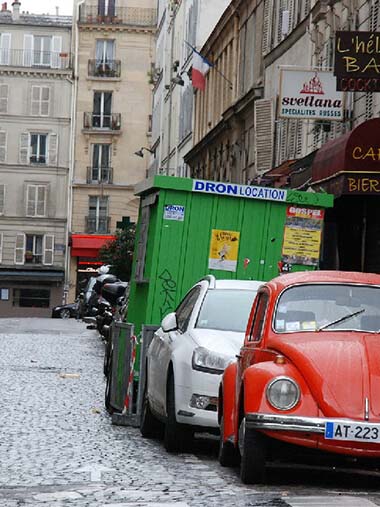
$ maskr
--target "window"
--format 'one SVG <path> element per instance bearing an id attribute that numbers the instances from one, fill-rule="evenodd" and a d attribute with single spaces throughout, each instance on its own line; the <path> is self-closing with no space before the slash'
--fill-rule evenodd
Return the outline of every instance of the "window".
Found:
<path id="1" fill-rule="evenodd" d="M 108 182 L 110 179 L 110 164 L 111 148 L 111 144 L 93 144 L 93 155 L 91 173 L 91 181 L 104 182 Z"/>
<path id="2" fill-rule="evenodd" d="M 0 263 L 2 262 L 2 258 L 3 242 L 3 233 L 0 233 Z"/>
<path id="3" fill-rule="evenodd" d="M 267 293 L 262 292 L 259 296 L 256 306 L 255 313 L 253 320 L 251 332 L 250 337 L 250 341 L 259 341 L 261 338 L 265 320 L 266 312 L 268 304 L 269 297 Z"/>
<path id="4" fill-rule="evenodd" d="M 47 160 L 47 134 L 30 134 L 31 144 L 31 148 L 30 163 L 46 164 Z"/>
<path id="5" fill-rule="evenodd" d="M 187 328 L 192 312 L 197 301 L 200 293 L 200 287 L 196 287 L 187 294 L 178 307 L 176 311 L 177 320 L 178 328 L 181 332 L 185 332 Z"/>
<path id="6" fill-rule="evenodd" d="M 115 17 L 115 0 L 98 0 L 98 15 L 103 16 Z"/>
<path id="7" fill-rule="evenodd" d="M 13 289 L 13 306 L 26 307 L 33 308 L 48 308 L 50 305 L 50 290 L 46 289 L 37 289 L 29 288 L 31 289 L 22 288 L 20 289 Z"/>
<path id="8" fill-rule="evenodd" d="M 96 42 L 96 61 L 97 65 L 100 64 L 105 64 L 114 61 L 114 56 L 115 40 L 109 40 L 97 39 Z"/>
<path id="9" fill-rule="evenodd" d="M 9 88 L 7 84 L 1 84 L 0 87 L 0 114 L 4 114 L 8 113 L 8 94 Z"/>
<path id="10" fill-rule="evenodd" d="M 9 300 L 9 289 L 7 288 L 0 288 L 0 300 L 7 301 Z"/>
<path id="11" fill-rule="evenodd" d="M 27 206 L 26 215 L 29 216 L 42 217 L 46 216 L 46 207 L 47 189 L 47 185 L 36 185 L 32 184 L 27 186 Z"/>
<path id="12" fill-rule="evenodd" d="M 5 202 L 5 184 L 0 184 L 0 215 L 2 215 L 4 214 Z"/>
<path id="13" fill-rule="evenodd" d="M 52 265 L 54 261 L 54 235 L 47 234 L 45 235 L 27 235 L 22 233 L 16 234 L 15 253 L 15 264 L 37 264 Z"/>
<path id="14" fill-rule="evenodd" d="M 61 59 L 60 55 L 62 48 L 62 36 L 53 36 L 53 37 L 41 35 L 25 34 L 24 37 L 24 44 L 23 65 L 30 67 L 34 66 L 41 67 L 61 68 Z"/>
<path id="15" fill-rule="evenodd" d="M 42 264 L 43 256 L 43 235 L 26 235 L 26 240 L 25 263 L 27 264 Z"/>
<path id="16" fill-rule="evenodd" d="M 44 86 L 32 86 L 31 109 L 31 114 L 34 116 L 49 116 L 50 94 L 50 87 Z"/>
<path id="17" fill-rule="evenodd" d="M 112 92 L 94 92 L 93 111 L 93 127 L 102 128 L 110 128 L 111 126 L 112 97 Z"/>
<path id="18" fill-rule="evenodd" d="M 11 63 L 11 34 L 9 33 L 4 33 L 0 35 L 0 64 L 3 65 L 10 65 Z"/>
<path id="19" fill-rule="evenodd" d="M 90 196 L 89 199 L 89 207 L 88 228 L 88 232 L 108 233 L 108 197 Z"/>

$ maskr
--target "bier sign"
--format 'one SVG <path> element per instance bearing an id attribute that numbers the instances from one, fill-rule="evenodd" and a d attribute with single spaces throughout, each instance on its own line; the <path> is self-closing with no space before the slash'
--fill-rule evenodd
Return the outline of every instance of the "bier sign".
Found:
<path id="1" fill-rule="evenodd" d="M 336 31 L 334 76 L 337 78 L 337 91 L 343 91 L 374 92 L 380 92 L 380 33 L 376 32 L 352 31 Z"/>

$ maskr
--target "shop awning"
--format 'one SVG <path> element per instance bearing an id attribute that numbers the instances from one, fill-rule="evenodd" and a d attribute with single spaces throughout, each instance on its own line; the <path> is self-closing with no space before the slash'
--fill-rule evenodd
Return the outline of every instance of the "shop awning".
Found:
<path id="1" fill-rule="evenodd" d="M 380 145 L 379 141 L 380 133 L 380 118 L 374 118 L 361 124 L 351 131 L 339 137 L 324 144 L 317 152 L 312 165 L 312 184 L 320 183 L 344 173 L 371 173 L 380 175 Z"/>
<path id="2" fill-rule="evenodd" d="M 110 235 L 87 235 L 73 234 L 71 237 L 71 257 L 82 257 L 97 258 L 100 248 L 110 241 L 114 240 L 116 236 Z"/>
<path id="3" fill-rule="evenodd" d="M 39 282 L 37 281 L 52 282 L 62 282 L 64 278 L 64 272 L 62 271 L 24 270 L 0 270 L 0 280 L 3 281 L 7 280 L 12 281 L 32 281 Z"/>

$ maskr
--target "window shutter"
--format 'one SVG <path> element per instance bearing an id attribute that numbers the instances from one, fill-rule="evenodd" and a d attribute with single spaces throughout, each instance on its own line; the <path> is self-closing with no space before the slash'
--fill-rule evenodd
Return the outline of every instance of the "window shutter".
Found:
<path id="1" fill-rule="evenodd" d="M 16 235 L 15 254 L 15 264 L 24 264 L 25 254 L 25 245 L 26 239 L 25 234 L 21 233 Z"/>
<path id="2" fill-rule="evenodd" d="M 264 55 L 270 51 L 271 47 L 270 41 L 271 39 L 271 23 L 273 11 L 272 2 L 274 0 L 266 0 L 265 2 L 264 11 L 263 32 L 262 47 L 262 51 Z"/>
<path id="3" fill-rule="evenodd" d="M 5 200 L 5 184 L 0 184 L 0 215 L 2 215 L 4 214 Z"/>
<path id="4" fill-rule="evenodd" d="M 56 134 L 50 134 L 49 137 L 49 145 L 48 160 L 48 164 L 51 166 L 57 166 L 58 162 L 57 161 L 58 141 L 58 135 Z"/>
<path id="5" fill-rule="evenodd" d="M 39 188 L 35 185 L 28 185 L 27 188 L 27 207 L 26 212 L 27 216 L 35 216 L 36 212 L 36 205 L 35 207 L 37 192 L 37 188 Z"/>
<path id="6" fill-rule="evenodd" d="M 37 189 L 37 215 L 40 216 L 46 216 L 46 190 L 47 190 L 45 186 L 38 186 Z"/>
<path id="7" fill-rule="evenodd" d="M 45 235 L 44 238 L 43 259 L 43 264 L 46 265 L 52 265 L 54 261 L 54 235 Z"/>
<path id="8" fill-rule="evenodd" d="M 31 110 L 31 112 L 32 116 L 36 116 L 40 115 L 40 107 L 41 87 L 39 86 L 32 86 Z"/>
<path id="9" fill-rule="evenodd" d="M 5 34 L 1 34 L 0 49 L 0 64 L 3 65 L 10 65 L 10 58 L 11 38 L 11 34 L 9 33 L 3 33 Z"/>
<path id="10" fill-rule="evenodd" d="M 273 103 L 271 99 L 261 99 L 255 101 L 254 119 L 255 139 L 255 167 L 258 174 L 266 171 L 272 168 L 273 148 L 273 140 L 274 134 L 273 130 L 274 120 Z"/>
<path id="11" fill-rule="evenodd" d="M 49 116 L 50 100 L 50 88 L 48 87 L 41 87 L 41 94 L 40 111 L 40 115 L 43 116 Z"/>
<path id="12" fill-rule="evenodd" d="M 2 262 L 2 258 L 3 244 L 3 233 L 0 233 L 0 263 Z"/>
<path id="13" fill-rule="evenodd" d="M 8 90 L 9 88 L 7 84 L 1 84 L 0 87 L 0 113 L 5 115 L 8 111 Z"/>
<path id="14" fill-rule="evenodd" d="M 7 154 L 7 132 L 3 131 L 0 131 L 0 163 L 4 163 L 6 162 Z"/>
<path id="15" fill-rule="evenodd" d="M 29 133 L 21 133 L 20 138 L 20 147 L 19 156 L 20 164 L 21 164 L 25 165 L 29 163 L 29 156 L 28 158 L 29 152 L 29 144 L 30 142 L 29 137 Z"/>
<path id="16" fill-rule="evenodd" d="M 24 48 L 23 61 L 23 65 L 27 67 L 31 67 L 32 65 L 33 59 L 33 35 L 29 34 L 24 34 Z"/>
<path id="17" fill-rule="evenodd" d="M 51 67 L 54 68 L 60 68 L 60 55 L 62 48 L 62 37 L 60 36 L 53 36 L 52 39 L 52 44 L 51 63 Z"/>

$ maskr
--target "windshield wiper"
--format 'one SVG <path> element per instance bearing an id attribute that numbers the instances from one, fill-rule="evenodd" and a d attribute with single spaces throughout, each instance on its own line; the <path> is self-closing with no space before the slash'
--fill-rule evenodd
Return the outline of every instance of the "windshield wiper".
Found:
<path id="1" fill-rule="evenodd" d="M 320 331 L 325 329 L 335 324 L 337 324 L 356 316 L 365 312 L 365 309 L 362 309 L 358 311 L 344 316 L 336 320 L 329 323 L 325 324 L 317 329 L 317 331 Z"/>

